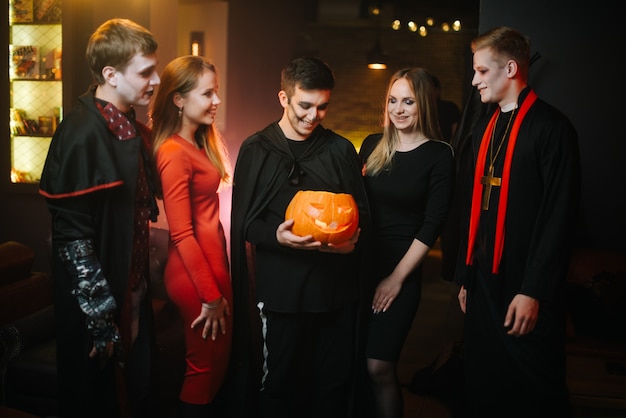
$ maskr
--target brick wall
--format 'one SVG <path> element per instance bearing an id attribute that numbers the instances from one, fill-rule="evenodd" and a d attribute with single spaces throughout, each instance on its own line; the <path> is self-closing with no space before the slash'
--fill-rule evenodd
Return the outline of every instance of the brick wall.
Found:
<path id="1" fill-rule="evenodd" d="M 432 33 L 423 38 L 416 34 L 406 31 L 397 31 L 352 25 L 319 25 L 307 29 L 301 35 L 299 55 L 312 54 L 324 60 L 332 67 L 336 77 L 336 86 L 332 95 L 330 111 L 323 124 L 348 138 L 358 147 L 367 134 L 380 131 L 380 126 L 385 92 L 389 78 L 396 70 L 408 66 L 420 66 L 428 69 L 438 76 L 442 84 L 442 98 L 455 102 L 462 109 L 465 93 L 469 85 L 467 70 L 471 70 L 471 54 L 469 50 L 469 44 L 476 31 L 464 31 L 457 33 Z M 380 37 L 381 45 L 388 58 L 388 70 L 368 70 L 367 65 L 367 53 L 374 45 L 377 37 Z"/>

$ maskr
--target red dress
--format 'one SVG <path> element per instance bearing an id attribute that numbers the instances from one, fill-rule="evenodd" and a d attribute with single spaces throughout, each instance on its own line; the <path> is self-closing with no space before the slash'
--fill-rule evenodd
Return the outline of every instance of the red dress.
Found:
<path id="1" fill-rule="evenodd" d="M 211 402 L 222 384 L 229 360 L 232 334 L 232 316 L 226 316 L 227 329 L 226 334 L 218 333 L 216 340 L 202 338 L 202 325 L 191 330 L 191 324 L 201 313 L 201 303 L 213 301 L 222 295 L 232 308 L 232 294 L 225 236 L 219 217 L 219 197 L 217 192 L 220 184 L 220 174 L 210 161 L 204 150 L 196 147 L 178 135 L 174 135 L 162 144 L 156 155 L 157 167 L 162 183 L 164 206 L 170 230 L 170 242 L 167 262 L 164 273 L 164 282 L 169 297 L 178 307 L 184 322 L 186 347 L 186 370 L 180 397 L 183 402 L 194 404 L 206 404 Z"/>

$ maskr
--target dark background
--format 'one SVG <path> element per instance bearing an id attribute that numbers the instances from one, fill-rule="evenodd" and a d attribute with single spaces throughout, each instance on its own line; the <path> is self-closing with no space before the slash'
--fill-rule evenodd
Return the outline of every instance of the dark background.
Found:
<path id="1" fill-rule="evenodd" d="M 230 0 L 228 4 L 228 97 L 228 109 L 224 133 L 234 159 L 242 141 L 250 134 L 279 118 L 282 112 L 277 99 L 280 69 L 292 58 L 303 53 L 314 54 L 327 61 L 336 72 L 337 82 L 325 126 L 337 130 L 358 145 L 367 132 L 378 130 L 382 100 L 387 81 L 393 70 L 404 65 L 426 66 L 439 76 L 444 86 L 444 96 L 462 106 L 470 88 L 471 60 L 468 41 L 477 33 L 498 25 L 510 25 L 531 37 L 533 51 L 542 54 L 531 72 L 531 85 L 541 97 L 559 108 L 570 117 L 578 132 L 583 166 L 583 200 L 575 247 L 624 251 L 626 228 L 626 137 L 623 125 L 625 82 L 621 64 L 626 34 L 615 5 L 606 0 L 592 2 L 529 0 L 524 1 L 498 0 L 435 2 L 408 1 L 380 2 L 386 14 L 409 8 L 405 13 L 416 13 L 428 6 L 445 16 L 457 13 L 467 17 L 466 31 L 446 36 L 435 31 L 423 40 L 385 28 L 366 14 L 368 2 L 341 0 L 266 0 Z M 88 73 L 78 70 L 83 63 L 84 46 L 89 35 L 101 22 L 119 12 L 149 27 L 151 15 L 158 11 L 134 6 L 120 0 L 109 0 L 106 12 L 76 0 L 64 0 L 64 84 L 68 97 L 64 99 L 66 113 L 78 94 L 84 91 L 89 81 Z M 0 187 L 0 242 L 11 240 L 22 242 L 36 250 L 35 270 L 49 271 L 46 242 L 51 222 L 43 198 L 36 193 L 36 187 L 18 187 L 2 177 Z M 365 69 L 365 54 L 378 37 L 390 59 L 390 68 L 380 73 Z M 5 172 L 8 150 L 7 141 L 0 138 L 1 168 Z M 76 56 L 74 72 L 68 66 L 70 53 Z M 1 79 L 8 79 L 5 67 L 0 70 Z"/>

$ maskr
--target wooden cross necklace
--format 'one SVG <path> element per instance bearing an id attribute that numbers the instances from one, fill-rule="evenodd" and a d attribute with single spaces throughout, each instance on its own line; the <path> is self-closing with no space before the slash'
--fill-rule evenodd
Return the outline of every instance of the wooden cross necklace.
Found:
<path id="1" fill-rule="evenodd" d="M 500 187 L 502 178 L 494 176 L 494 164 L 504 143 L 512 121 L 516 111 L 515 107 L 512 112 L 501 140 L 494 156 L 493 149 L 493 143 L 494 143 L 497 121 L 494 125 L 491 137 L 490 144 L 489 166 L 487 175 L 482 177 L 481 178 L 481 183 L 484 187 L 482 202 L 482 210 L 489 210 L 489 205 L 492 186 Z"/>

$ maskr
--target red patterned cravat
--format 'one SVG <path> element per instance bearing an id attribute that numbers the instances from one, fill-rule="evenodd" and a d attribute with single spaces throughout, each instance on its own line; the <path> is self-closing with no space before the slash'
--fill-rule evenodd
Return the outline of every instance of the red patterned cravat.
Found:
<path id="1" fill-rule="evenodd" d="M 109 130 L 115 134 L 118 139 L 122 141 L 136 138 L 138 134 L 132 120 L 134 119 L 134 113 L 131 108 L 131 112 L 129 115 L 125 114 L 118 109 L 111 103 L 107 103 L 105 105 L 96 99 L 96 105 L 107 122 Z"/>

